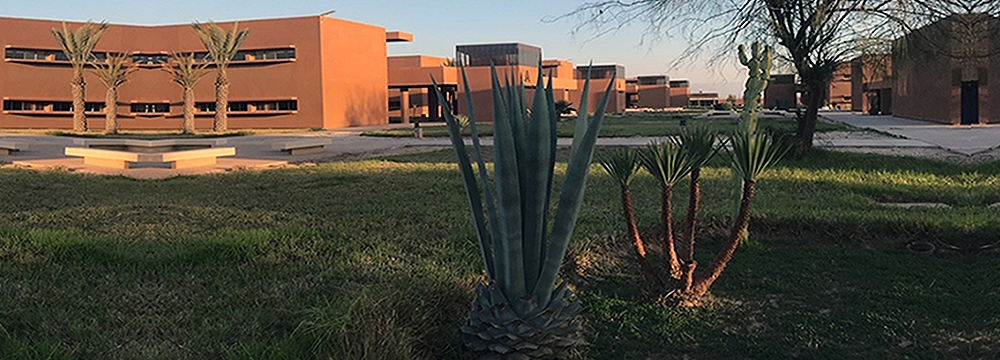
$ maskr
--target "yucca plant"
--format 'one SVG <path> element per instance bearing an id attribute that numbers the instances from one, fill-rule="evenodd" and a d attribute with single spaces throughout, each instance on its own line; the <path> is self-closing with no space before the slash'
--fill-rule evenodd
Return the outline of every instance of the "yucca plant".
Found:
<path id="1" fill-rule="evenodd" d="M 215 116 L 213 124 L 213 131 L 219 132 L 226 131 L 228 127 L 228 120 L 227 113 L 230 82 L 228 78 L 228 68 L 230 63 L 249 33 L 249 29 L 239 29 L 239 23 L 235 22 L 229 32 L 223 29 L 212 21 L 205 23 L 193 23 L 192 27 L 208 52 L 208 57 L 216 67 L 217 75 L 215 84 L 216 90 L 216 97 Z"/>
<path id="2" fill-rule="evenodd" d="M 742 195 L 737 216 L 734 220 L 726 242 L 705 270 L 699 273 L 695 278 L 693 283 L 685 292 L 688 297 L 697 299 L 704 295 L 712 284 L 720 275 L 735 251 L 749 222 L 749 212 L 754 195 L 756 182 L 760 175 L 780 160 L 787 151 L 788 147 L 776 144 L 770 135 L 764 132 L 759 132 L 752 134 L 745 131 L 738 131 L 729 137 L 732 149 L 728 152 L 733 173 L 742 181 Z"/>
<path id="3" fill-rule="evenodd" d="M 563 187 L 550 231 L 548 218 L 554 171 L 556 143 L 556 122 L 551 81 L 545 88 L 539 65 L 538 87 L 534 94 L 530 116 L 525 105 L 524 87 L 513 79 L 506 79 L 508 86 L 501 87 L 494 67 L 492 76 L 494 120 L 493 155 L 495 188 L 491 185 L 478 136 L 468 83 L 462 68 L 470 119 L 469 124 L 479 175 L 477 179 L 458 125 L 439 91 L 438 96 L 446 108 L 445 117 L 468 197 L 486 271 L 486 282 L 478 285 L 468 321 L 460 330 L 466 345 L 490 359 L 527 359 L 568 358 L 584 341 L 580 333 L 581 325 L 577 315 L 580 303 L 574 299 L 566 281 L 556 285 L 557 276 L 580 209 L 598 132 L 610 92 L 610 84 L 593 118 L 584 112 L 578 117 Z M 584 88 L 584 102 L 589 89 L 589 79 Z"/>
<path id="4" fill-rule="evenodd" d="M 195 60 L 193 54 L 171 54 L 171 64 L 165 64 L 163 69 L 171 75 L 172 81 L 182 87 L 183 114 L 184 118 L 182 126 L 184 134 L 191 134 L 195 133 L 195 87 L 207 72 L 208 63 L 200 63 Z"/>
<path id="5" fill-rule="evenodd" d="M 661 192 L 661 216 L 663 253 L 668 269 L 669 278 L 679 279 L 681 269 L 674 243 L 672 220 L 672 200 L 673 186 L 690 173 L 692 165 L 684 154 L 680 143 L 672 137 L 662 142 L 654 142 L 647 146 L 646 151 L 641 152 L 639 157 L 642 165 L 660 184 Z"/>
<path id="6" fill-rule="evenodd" d="M 691 127 L 685 132 L 680 135 L 683 153 L 691 167 L 690 173 L 689 200 L 687 216 L 684 229 L 685 233 L 682 251 L 680 255 L 681 267 L 681 283 L 690 284 L 692 280 L 693 271 L 696 265 L 694 258 L 694 250 L 697 221 L 697 214 L 699 207 L 701 193 L 700 188 L 700 178 L 701 168 L 723 147 L 723 143 L 716 144 L 717 134 L 706 127 L 697 125 Z"/>
<path id="7" fill-rule="evenodd" d="M 623 213 L 626 223 L 626 233 L 634 248 L 640 268 L 646 281 L 658 289 L 663 287 L 662 281 L 647 258 L 645 246 L 639 234 L 635 220 L 634 209 L 631 194 L 631 182 L 640 169 L 640 162 L 638 153 L 633 148 L 624 147 L 616 149 L 610 154 L 600 160 L 602 166 L 605 170 L 620 186 Z"/>
<path id="8" fill-rule="evenodd" d="M 71 90 L 73 101 L 73 131 L 82 132 L 87 131 L 87 124 L 85 114 L 85 88 L 86 84 L 83 71 L 88 62 L 93 61 L 93 52 L 104 33 L 108 28 L 108 24 L 102 22 L 97 24 L 89 21 L 75 30 L 70 30 L 66 23 L 62 22 L 62 31 L 51 29 L 52 34 L 73 67 L 73 76 L 71 80 Z"/>
<path id="9" fill-rule="evenodd" d="M 131 74 L 138 70 L 138 65 L 132 61 L 132 57 L 123 53 L 121 54 L 108 54 L 105 63 L 95 62 L 94 64 L 95 68 L 94 73 L 102 82 L 106 88 L 105 111 L 106 111 L 105 128 L 105 134 L 114 134 L 118 132 L 118 123 L 117 119 L 118 105 L 118 88 L 126 82 Z"/>

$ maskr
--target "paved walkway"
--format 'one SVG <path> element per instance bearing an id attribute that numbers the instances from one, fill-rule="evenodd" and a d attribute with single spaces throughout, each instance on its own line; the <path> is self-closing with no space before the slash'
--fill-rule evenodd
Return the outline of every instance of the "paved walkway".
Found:
<path id="1" fill-rule="evenodd" d="M 964 126 L 946 125 L 924 121 L 905 119 L 889 116 L 876 116 L 847 112 L 825 112 L 820 115 L 831 121 L 838 122 L 861 128 L 866 128 L 903 138 L 915 142 L 942 148 L 954 152 L 970 156 L 997 148 L 1000 144 L 1000 125 L 976 125 Z M 847 146 L 848 141 L 842 141 L 833 146 Z"/>
<path id="2" fill-rule="evenodd" d="M 451 142 L 446 138 L 424 138 L 361 137 L 362 132 L 375 129 L 408 127 L 413 126 L 396 124 L 369 128 L 356 128 L 311 132 L 261 135 L 228 138 L 228 145 L 237 148 L 235 157 L 219 158 L 219 164 L 209 167 L 181 170 L 145 165 L 139 168 L 116 170 L 83 165 L 81 158 L 63 156 L 64 147 L 73 146 L 73 137 L 15 134 L 0 134 L 0 140 L 28 143 L 29 149 L 0 157 L 0 161 L 26 167 L 63 169 L 73 172 L 120 175 L 141 178 L 163 178 L 171 176 L 231 171 L 241 169 L 277 167 L 292 163 L 356 160 L 374 155 L 410 151 L 416 152 L 435 147 L 449 147 Z M 820 114 L 826 119 L 890 134 L 897 137 L 880 136 L 858 132 L 834 136 L 817 134 L 816 145 L 826 147 L 910 148 L 942 148 L 959 153 L 969 155 L 989 150 L 1000 145 L 1000 126 L 993 125 L 966 127 L 950 126 L 884 116 L 873 116 L 842 112 L 828 112 Z M 272 143 L 311 137 L 329 138 L 332 142 L 322 153 L 292 156 L 270 148 Z M 656 137 L 631 137 L 627 138 L 599 138 L 597 144 L 603 146 L 626 145 L 635 146 L 646 145 Z M 571 139 L 560 138 L 558 144 L 565 147 L 571 144 Z M 491 139 L 483 139 L 484 146 L 492 144 Z"/>

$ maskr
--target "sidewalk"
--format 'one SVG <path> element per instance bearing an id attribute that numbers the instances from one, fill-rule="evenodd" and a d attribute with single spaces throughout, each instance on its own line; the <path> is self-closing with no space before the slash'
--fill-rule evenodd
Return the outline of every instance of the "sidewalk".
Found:
<path id="1" fill-rule="evenodd" d="M 905 119 L 888 116 L 877 116 L 848 112 L 821 112 L 820 116 L 831 121 L 842 123 L 861 128 L 866 128 L 899 137 L 912 142 L 925 144 L 968 156 L 988 151 L 1000 147 L 1000 125 L 975 125 L 963 126 L 947 125 L 915 120 Z M 834 146 L 849 146 L 850 140 L 838 141 Z M 888 141 L 893 144 L 897 141 Z"/>

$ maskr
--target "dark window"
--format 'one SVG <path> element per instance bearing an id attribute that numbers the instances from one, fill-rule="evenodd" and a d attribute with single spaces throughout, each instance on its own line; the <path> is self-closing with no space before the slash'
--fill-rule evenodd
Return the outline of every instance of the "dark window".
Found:
<path id="1" fill-rule="evenodd" d="M 276 51 L 276 58 L 279 59 L 294 59 L 296 58 L 296 54 L 295 49 L 282 49 Z"/>
<path id="2" fill-rule="evenodd" d="M 103 112 L 105 107 L 105 103 L 95 102 L 88 102 L 86 103 L 85 104 L 85 112 Z"/>
<path id="3" fill-rule="evenodd" d="M 25 111 L 25 102 L 16 100 L 3 100 L 3 111 Z"/>
<path id="4" fill-rule="evenodd" d="M 132 103 L 130 113 L 169 113 L 169 104 L 163 103 Z"/>
<path id="5" fill-rule="evenodd" d="M 388 109 L 389 111 L 393 111 L 400 110 L 401 106 L 401 100 L 399 96 L 395 97 L 393 97 L 389 99 L 388 104 Z"/>
<path id="6" fill-rule="evenodd" d="M 54 59 L 57 61 L 69 61 L 69 59 L 66 55 L 66 54 L 60 51 L 61 52 L 55 52 L 55 54 Z"/>
<path id="7" fill-rule="evenodd" d="M 283 101 L 279 101 L 278 104 L 278 110 L 281 111 L 297 111 L 297 101 L 295 100 L 287 100 Z"/>
<path id="8" fill-rule="evenodd" d="M 132 56 L 133 62 L 140 65 L 156 65 L 163 64 L 167 63 L 169 56 L 164 54 L 137 54 Z"/>
<path id="9" fill-rule="evenodd" d="M 248 103 L 246 102 L 232 102 L 228 104 L 228 111 L 231 112 L 247 112 L 248 110 Z"/>
<path id="10" fill-rule="evenodd" d="M 198 102 L 200 103 L 196 103 L 196 108 L 197 108 L 199 112 L 215 112 L 215 103 L 213 102 Z"/>
<path id="11" fill-rule="evenodd" d="M 68 112 L 72 111 L 72 102 L 54 102 L 53 105 L 53 111 L 56 112 Z"/>

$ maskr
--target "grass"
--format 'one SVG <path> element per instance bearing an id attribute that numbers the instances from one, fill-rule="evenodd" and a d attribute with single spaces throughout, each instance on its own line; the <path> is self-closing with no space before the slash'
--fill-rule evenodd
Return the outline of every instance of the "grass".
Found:
<path id="1" fill-rule="evenodd" d="M 680 121 L 688 118 L 688 125 L 703 124 L 716 131 L 728 131 L 733 128 L 739 119 L 695 119 L 692 115 L 684 113 L 647 113 L 606 116 L 603 121 L 599 136 L 604 137 L 661 136 L 676 135 L 680 133 Z M 796 125 L 795 119 L 776 119 L 767 118 L 759 120 L 759 127 L 772 127 L 787 132 L 794 132 Z M 413 137 L 413 131 L 410 127 L 401 129 L 376 130 L 364 132 L 364 136 L 403 137 Z M 447 130 L 441 122 L 430 125 L 422 123 L 424 137 L 448 137 Z M 853 128 L 844 125 L 825 122 L 819 122 L 816 129 L 817 132 L 835 131 L 849 131 Z M 574 121 L 562 121 L 557 124 L 557 134 L 561 137 L 572 137 L 574 129 Z M 492 123 L 477 123 L 477 129 L 482 136 L 492 136 Z M 465 129 L 464 133 L 468 136 L 469 130 Z"/>
<path id="2" fill-rule="evenodd" d="M 457 336 L 482 271 L 462 185 L 449 150 L 375 160 L 270 171 L 187 177 L 154 181 L 5 169 L 0 174 L 0 311 L 0 359 L 469 359 Z M 752 242 L 740 248 L 713 290 L 717 302 L 699 309 L 664 309 L 646 304 L 623 234 L 616 187 L 595 165 L 571 249 L 572 269 L 588 326 L 589 359 L 870 358 L 994 358 L 1000 355 L 1000 282 L 994 271 L 1000 264 L 995 253 L 973 250 L 997 240 L 999 209 L 986 206 L 1000 199 L 998 162 L 969 167 L 925 160 L 817 151 L 805 160 L 787 160 L 760 181 L 751 222 Z M 732 209 L 728 171 L 715 162 L 704 174 L 705 226 L 699 238 L 699 261 L 706 262 L 720 243 L 722 227 Z M 640 228 L 646 236 L 656 236 L 658 196 L 652 177 L 643 174 L 633 187 Z M 905 251 L 904 244 L 918 238 L 956 245 L 965 252 L 918 257 Z M 876 203 L 884 201 L 946 201 L 950 209 L 890 209 Z M 675 204 L 685 204 L 686 187 L 678 186 Z"/>

